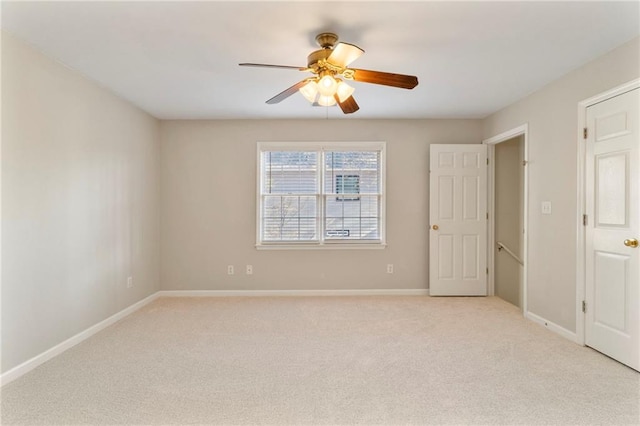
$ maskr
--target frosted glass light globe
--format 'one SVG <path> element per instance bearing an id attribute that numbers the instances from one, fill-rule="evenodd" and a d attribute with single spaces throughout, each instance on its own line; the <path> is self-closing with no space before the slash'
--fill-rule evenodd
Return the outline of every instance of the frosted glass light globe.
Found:
<path id="1" fill-rule="evenodd" d="M 332 106 L 336 104 L 336 99 L 332 96 L 325 96 L 321 95 L 318 99 L 318 104 L 322 106 Z"/>
<path id="2" fill-rule="evenodd" d="M 310 81 L 304 86 L 299 89 L 300 93 L 311 103 L 315 102 L 316 97 L 318 93 L 318 86 L 316 82 L 312 80 L 313 81 Z"/>
<path id="3" fill-rule="evenodd" d="M 338 84 L 334 78 L 330 75 L 325 75 L 319 80 L 318 85 L 318 90 L 321 95 L 329 97 L 332 97 L 336 92 Z"/>
<path id="4" fill-rule="evenodd" d="M 347 84 L 341 81 L 338 83 L 337 90 L 337 94 L 341 103 L 343 102 L 350 97 L 353 93 L 355 89 Z"/>

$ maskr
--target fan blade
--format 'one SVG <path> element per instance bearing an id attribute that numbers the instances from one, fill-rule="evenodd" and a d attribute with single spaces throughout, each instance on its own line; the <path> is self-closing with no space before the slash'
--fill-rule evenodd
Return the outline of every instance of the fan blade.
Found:
<path id="1" fill-rule="evenodd" d="M 240 63 L 239 66 L 257 67 L 274 68 L 291 69 L 295 69 L 301 71 L 305 71 L 308 69 L 305 67 L 292 66 L 282 65 L 262 64 L 252 63 Z"/>
<path id="2" fill-rule="evenodd" d="M 416 76 L 405 75 L 360 69 L 351 69 L 354 73 L 353 77 L 354 81 L 376 84 L 408 89 L 412 89 L 418 85 L 418 80 Z"/>
<path id="3" fill-rule="evenodd" d="M 268 104 L 275 104 L 280 102 L 297 92 L 300 88 L 307 84 L 308 80 L 306 79 L 297 83 L 280 93 L 265 102 Z"/>
<path id="4" fill-rule="evenodd" d="M 337 94 L 333 96 L 336 100 L 336 101 L 342 110 L 344 114 L 348 114 L 353 113 L 359 110 L 359 107 L 352 95 L 343 102 L 340 102 L 338 95 Z"/>
<path id="5" fill-rule="evenodd" d="M 346 67 L 352 62 L 359 58 L 365 51 L 360 48 L 352 44 L 340 42 L 333 48 L 332 52 L 327 59 L 328 62 L 339 67 Z"/>

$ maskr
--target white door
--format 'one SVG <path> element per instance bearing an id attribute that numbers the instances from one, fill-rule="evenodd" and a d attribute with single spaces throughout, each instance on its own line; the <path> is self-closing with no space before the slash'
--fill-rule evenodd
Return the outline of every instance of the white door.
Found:
<path id="1" fill-rule="evenodd" d="M 588 217 L 585 239 L 586 254 L 585 265 L 586 293 L 585 344 L 635 369 L 640 370 L 640 248 L 634 247 L 634 241 L 640 240 L 640 138 L 638 126 L 640 90 L 636 89 L 587 108 L 586 173 L 586 206 Z"/>
<path id="2" fill-rule="evenodd" d="M 487 294 L 487 246 L 487 145 L 443 145 L 437 144 L 430 147 L 430 232 L 429 292 L 433 296 L 483 296 Z"/>

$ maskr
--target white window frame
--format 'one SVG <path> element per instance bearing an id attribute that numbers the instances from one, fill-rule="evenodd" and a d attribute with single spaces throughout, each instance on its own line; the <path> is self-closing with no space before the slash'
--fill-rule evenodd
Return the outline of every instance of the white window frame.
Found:
<path id="1" fill-rule="evenodd" d="M 256 169 L 257 173 L 256 200 L 256 248 L 260 250 L 269 249 L 385 249 L 386 243 L 386 142 L 257 142 Z M 262 187 L 261 153 L 265 151 L 317 151 L 319 155 L 318 161 L 319 173 L 319 186 L 317 212 L 318 241 L 284 242 L 262 241 L 262 222 L 261 218 L 263 196 Z M 380 163 L 379 228 L 380 240 L 324 240 L 324 231 L 325 199 L 324 186 L 324 155 L 325 151 L 380 151 Z"/>

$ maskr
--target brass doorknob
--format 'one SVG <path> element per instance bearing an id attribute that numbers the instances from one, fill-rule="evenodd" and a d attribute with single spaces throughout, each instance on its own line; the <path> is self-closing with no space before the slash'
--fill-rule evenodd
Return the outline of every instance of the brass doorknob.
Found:
<path id="1" fill-rule="evenodd" d="M 438 230 L 439 228 L 439 226 L 437 225 L 433 225 L 432 228 L 434 230 Z"/>
<path id="2" fill-rule="evenodd" d="M 637 239 L 633 238 L 634 239 L 625 239 L 624 241 L 624 245 L 629 247 L 636 248 L 639 246 L 639 243 Z"/>

